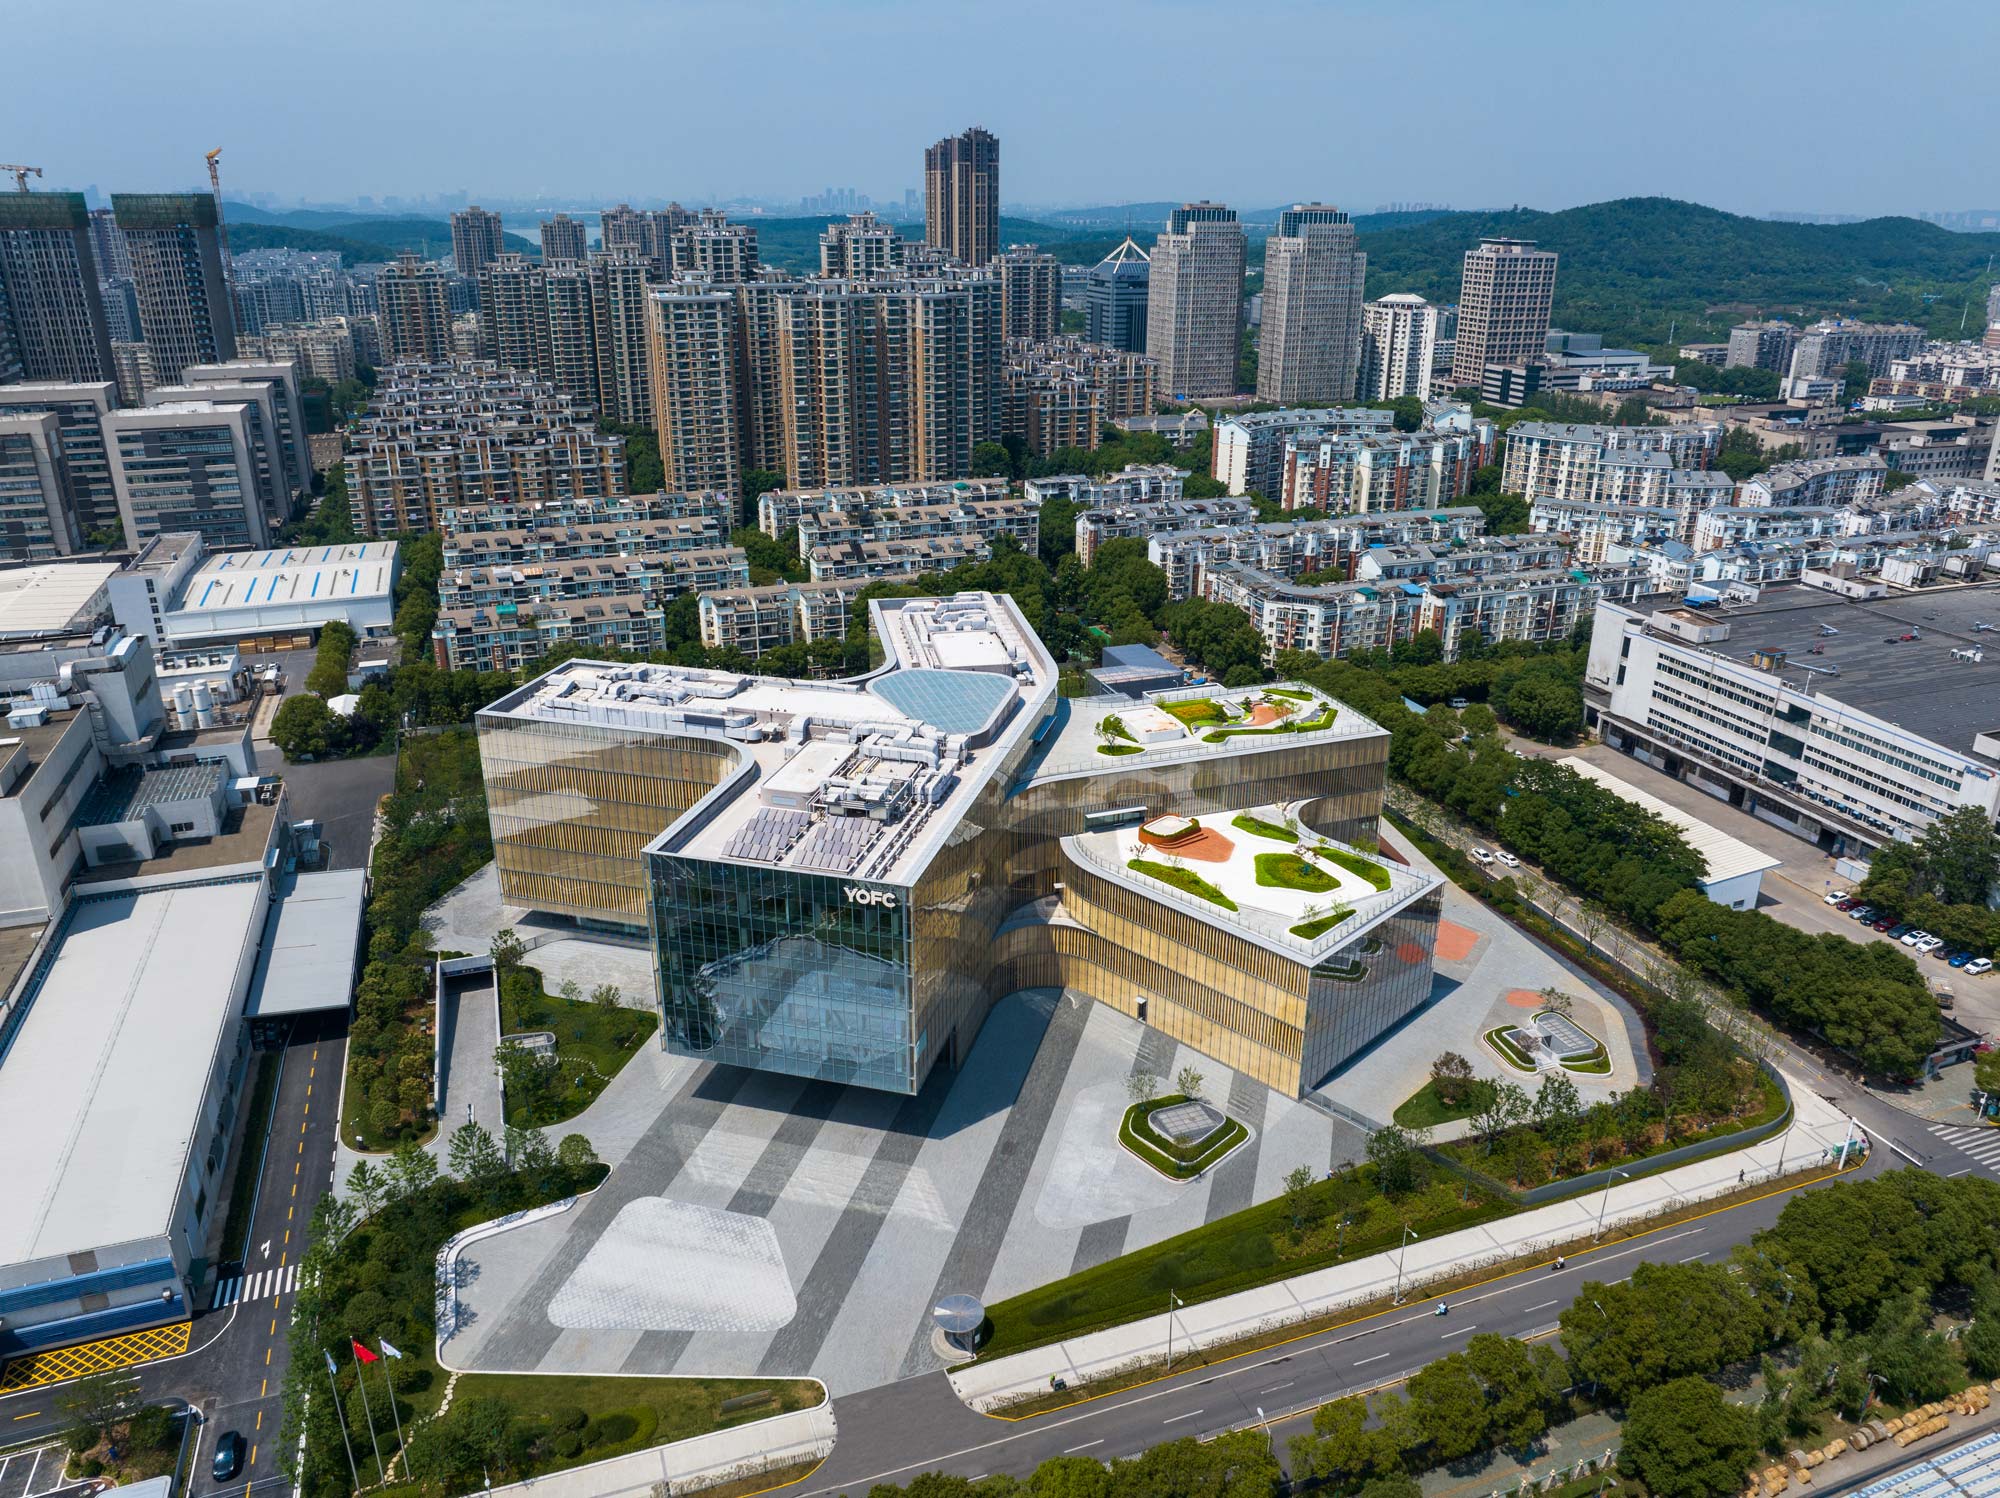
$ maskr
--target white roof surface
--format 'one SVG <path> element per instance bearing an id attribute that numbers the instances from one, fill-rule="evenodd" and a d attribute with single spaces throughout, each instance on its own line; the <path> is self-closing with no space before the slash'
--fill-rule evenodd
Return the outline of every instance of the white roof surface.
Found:
<path id="1" fill-rule="evenodd" d="M 177 612 L 203 612 L 275 604 L 307 604 L 328 599 L 347 604 L 387 596 L 392 592 L 397 542 L 374 541 L 340 546 L 296 547 L 218 554 L 207 558 L 188 581 Z"/>
<path id="2" fill-rule="evenodd" d="M 25 1262 L 165 1235 L 186 1167 L 217 1047 L 237 1016 L 231 955 L 244 936 L 260 895 L 260 879 L 76 897 L 53 961 L 0 1065 L 0 1263 Z"/>
<path id="3" fill-rule="evenodd" d="M 355 983 L 359 933 L 366 888 L 366 871 L 350 869 L 299 873 L 267 911 L 264 942 L 252 981 L 245 1012 L 253 1017 L 346 1009 Z"/>
<path id="4" fill-rule="evenodd" d="M 70 628 L 77 614 L 88 607 L 105 587 L 107 580 L 119 571 L 118 563 L 60 562 L 0 570 L 0 637 L 61 631 Z"/>
<path id="5" fill-rule="evenodd" d="M 1713 884 L 1744 875 L 1760 873 L 1779 866 L 1783 862 L 1578 757 L 1572 755 L 1559 761 L 1563 766 L 1600 785 L 1642 809 L 1655 814 L 1677 830 L 1706 863 L 1707 869 L 1703 884 Z"/>

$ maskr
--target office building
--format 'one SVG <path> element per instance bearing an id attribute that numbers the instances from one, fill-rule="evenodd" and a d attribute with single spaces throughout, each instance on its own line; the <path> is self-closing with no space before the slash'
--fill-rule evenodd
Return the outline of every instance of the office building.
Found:
<path id="1" fill-rule="evenodd" d="M 475 361 L 448 365 L 399 364 L 382 370 L 370 406 L 356 424 L 343 459 L 354 524 L 360 535 L 381 536 L 440 528 L 442 516 L 455 508 L 558 506 L 624 496 L 627 487 L 623 437 L 600 432 L 591 412 L 531 376 Z"/>
<path id="2" fill-rule="evenodd" d="M 1257 389 L 1259 400 L 1293 405 L 1354 399 L 1361 358 L 1362 310 L 1367 255 L 1357 248 L 1355 232 L 1346 212 L 1324 204 L 1298 205 L 1281 212 L 1276 232 L 1266 241 Z"/>
<path id="3" fill-rule="evenodd" d="M 236 356 L 233 310 L 222 254 L 217 203 L 208 193 L 185 194 L 113 194 L 113 210 L 130 255 L 143 337 L 150 355 L 152 380 L 161 385 L 179 381 L 187 365 L 228 360 Z"/>
<path id="4" fill-rule="evenodd" d="M 1147 351 L 1150 256 L 1129 236 L 1113 251 L 1089 270 L 1085 295 L 1086 337 L 1091 343 L 1125 351 L 1143 353 Z"/>
<path id="5" fill-rule="evenodd" d="M 1586 718 L 1605 741 L 1837 856 L 1865 857 L 1892 841 L 1913 839 L 1938 818 L 1970 805 L 1990 819 L 2000 812 L 2000 749 L 1982 692 L 1968 685 L 1980 668 L 1974 648 L 1959 646 L 2000 608 L 2000 589 L 1991 584 L 1894 593 L 1885 578 L 1838 563 L 1825 570 L 1806 569 L 1798 583 L 1766 588 L 1726 610 L 1598 605 L 1586 671 Z"/>
<path id="6" fill-rule="evenodd" d="M 1361 363 L 1356 395 L 1362 400 L 1390 400 L 1406 397 L 1427 398 L 1436 357 L 1438 309 L 1415 294 L 1394 294 L 1363 305 Z"/>
<path id="7" fill-rule="evenodd" d="M 477 281 L 481 270 L 508 251 L 501 216 L 474 205 L 450 216 L 453 266 L 459 274 Z"/>
<path id="8" fill-rule="evenodd" d="M 819 235 L 820 275 L 831 278 L 856 279 L 900 274 L 906 266 L 906 242 L 893 226 L 880 221 L 871 211 L 852 215 L 845 223 L 832 223 Z"/>
<path id="9" fill-rule="evenodd" d="M 118 388 L 109 380 L 75 383 L 0 383 L 0 417 L 53 413 L 58 419 L 61 449 L 59 471 L 79 532 L 86 540 L 94 533 L 111 533 L 122 523 L 103 430 L 104 417 L 120 404 Z"/>
<path id="10" fill-rule="evenodd" d="M 263 547 L 271 531 L 260 480 L 264 438 L 256 403 L 245 401 L 176 400 L 169 403 L 111 411 L 104 419 L 103 428 L 126 541 L 135 545 L 163 532 L 196 532 L 210 548 Z"/>
<path id="11" fill-rule="evenodd" d="M 1054 255 L 1039 251 L 1033 246 L 1015 245 L 990 260 L 992 272 L 1000 284 L 1003 334 L 1008 340 L 1045 340 L 1055 338 L 1061 330 L 1061 265 Z"/>
<path id="12" fill-rule="evenodd" d="M 388 363 L 438 363 L 450 357 L 452 352 L 452 321 L 446 277 L 442 269 L 406 253 L 378 277 L 379 327 L 382 357 Z"/>
<path id="13" fill-rule="evenodd" d="M 93 249 L 92 220 L 81 193 L 0 193 L 0 339 L 16 380 L 63 383 L 102 381 L 113 377 L 111 339 L 99 283 L 102 274 Z"/>
<path id="14" fill-rule="evenodd" d="M 0 412 L 0 561 L 45 561 L 74 552 L 81 541 L 63 467 L 60 423 L 53 413 Z"/>
<path id="15" fill-rule="evenodd" d="M 925 242 L 971 267 L 984 266 L 1000 249 L 999 143 L 996 137 L 981 127 L 973 127 L 957 136 L 944 138 L 925 150 Z"/>
<path id="16" fill-rule="evenodd" d="M 914 1095 L 939 1064 L 960 1065 L 994 1002 L 1020 987 L 1057 986 L 1109 1004 L 1291 1095 L 1308 1089 L 1427 1001 L 1440 885 L 1342 849 L 1337 919 L 1306 913 L 1306 900 L 1197 901 L 1146 872 L 1196 831 L 1194 816 L 1226 828 L 1238 810 L 1296 804 L 1307 837 L 1371 843 L 1382 789 L 1387 737 L 1377 725 L 1307 689 L 1209 694 L 1224 725 L 1294 720 L 1289 734 L 1189 730 L 1166 709 L 1195 692 L 1060 700 L 1053 665 L 1010 600 L 984 593 L 938 599 L 875 599 L 869 616 L 887 660 L 866 682 L 790 682 L 726 672 L 569 662 L 493 703 L 477 717 L 502 900 L 563 918 L 654 928 L 666 1049 L 709 1061 Z M 1203 868 L 1233 886 L 1251 882 L 1257 834 L 1232 832 L 1205 848 Z M 1112 716 L 1134 741 L 1124 758 L 1099 752 Z"/>
<path id="17" fill-rule="evenodd" d="M 1725 357 L 1726 366 L 1766 369 L 1784 373 L 1789 371 L 1792 356 L 1803 331 L 1795 324 L 1774 320 L 1760 323 L 1739 324 L 1731 329 Z"/>
<path id="18" fill-rule="evenodd" d="M 1149 261 L 1147 353 L 1159 362 L 1163 395 L 1175 400 L 1233 395 L 1237 388 L 1245 247 L 1244 234 L 1233 209 L 1211 202 L 1188 203 L 1174 210 L 1163 233 L 1159 235 Z"/>
<path id="19" fill-rule="evenodd" d="M 1455 387 L 1482 387 L 1487 365 L 1507 365 L 1539 360 L 1545 356 L 1558 257 L 1554 252 L 1538 249 L 1534 241 L 1492 237 L 1465 254 L 1451 377 Z"/>
<path id="20" fill-rule="evenodd" d="M 1233 416 L 1216 423 L 1212 446 L 1212 476 L 1225 485 L 1232 496 L 1254 492 L 1274 498 L 1282 485 L 1285 445 L 1289 439 L 1346 434 L 1387 433 L 1393 429 L 1394 416 L 1391 411 L 1362 408 L 1295 408 Z"/>
<path id="21" fill-rule="evenodd" d="M 559 260 L 585 260 L 587 252 L 587 233 L 584 223 L 559 213 L 539 226 L 543 262 Z"/>
<path id="22" fill-rule="evenodd" d="M 300 370 L 288 359 L 265 360 L 241 357 L 224 363 L 188 366 L 183 372 L 183 383 L 198 391 L 214 393 L 205 398 L 243 398 L 262 391 L 270 406 L 277 445 L 282 459 L 282 484 L 300 496 L 311 490 L 313 474 L 300 385 Z"/>

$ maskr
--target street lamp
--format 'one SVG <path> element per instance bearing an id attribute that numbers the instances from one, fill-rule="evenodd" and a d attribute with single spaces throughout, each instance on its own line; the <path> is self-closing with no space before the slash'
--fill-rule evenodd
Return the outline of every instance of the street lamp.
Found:
<path id="1" fill-rule="evenodd" d="M 1173 1361 L 1173 1315 L 1176 1307 L 1184 1304 L 1175 1292 L 1169 1290 L 1169 1305 L 1167 1311 L 1167 1356 L 1166 1371 L 1170 1372 Z"/>
<path id="2" fill-rule="evenodd" d="M 1600 1210 L 1597 1218 L 1596 1229 L 1592 1240 L 1594 1244 L 1601 1239 L 1602 1229 L 1610 1191 L 1615 1180 L 1621 1178 L 1629 1181 L 1631 1177 L 1626 1171 L 1613 1169 L 1610 1173 L 1600 1203 Z"/>
<path id="3" fill-rule="evenodd" d="M 1418 1236 L 1412 1228 L 1406 1224 L 1404 1228 L 1404 1237 L 1399 1247 L 1399 1253 L 1396 1288 L 1392 1305 L 1398 1305 L 1402 1303 L 1401 1289 L 1403 1280 L 1404 1264 L 1408 1242 Z"/>

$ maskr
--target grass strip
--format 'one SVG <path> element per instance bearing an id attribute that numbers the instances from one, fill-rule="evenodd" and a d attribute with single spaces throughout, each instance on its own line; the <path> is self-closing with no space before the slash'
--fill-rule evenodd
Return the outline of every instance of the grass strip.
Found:
<path id="1" fill-rule="evenodd" d="M 1340 882 L 1336 877 L 1315 867 L 1301 855 L 1294 853 L 1257 853 L 1254 858 L 1256 881 L 1259 886 L 1291 889 L 1311 893 L 1324 893 L 1339 889 Z"/>
<path id="2" fill-rule="evenodd" d="M 1232 826 L 1247 833 L 1273 840 L 1295 844 L 1298 839 L 1292 830 L 1282 825 L 1270 822 L 1247 813 L 1239 813 L 1232 820 Z"/>
<path id="3" fill-rule="evenodd" d="M 1233 912 L 1240 908 L 1216 886 L 1190 870 L 1178 868 L 1151 860 L 1134 858 L 1127 865 L 1130 870 L 1146 875 Z"/>
<path id="4" fill-rule="evenodd" d="M 1249 1137 L 1246 1127 L 1236 1120 L 1228 1117 L 1216 1131 L 1189 1146 L 1183 1146 L 1152 1129 L 1149 1119 L 1152 1112 L 1187 1100 L 1183 1095 L 1176 1094 L 1131 1105 L 1121 1121 L 1119 1141 L 1149 1165 L 1173 1179 L 1184 1180 L 1200 1174 Z"/>
<path id="5" fill-rule="evenodd" d="M 1355 914 L 1350 908 L 1340 907 L 1329 913 L 1310 921 L 1297 924 L 1289 928 L 1292 934 L 1308 941 L 1315 940 Z M 1348 981 L 1356 981 L 1362 974 L 1358 962 L 1351 973 L 1335 973 L 1330 976 L 1341 977 Z"/>
<path id="6" fill-rule="evenodd" d="M 1437 1085 L 1435 1080 L 1428 1082 L 1396 1108 L 1392 1116 L 1393 1122 L 1404 1129 L 1428 1128 L 1473 1116 L 1478 1110 L 1478 1100 L 1470 1095 L 1478 1090 L 1470 1083 L 1466 1084 L 1468 1097 L 1457 1106 L 1446 1104 L 1437 1092 Z"/>
<path id="7" fill-rule="evenodd" d="M 1098 753 L 1109 756 L 1123 756 L 1142 752 L 1142 746 L 1134 744 L 1116 744 L 1114 745 L 1100 745 L 1097 750 Z"/>

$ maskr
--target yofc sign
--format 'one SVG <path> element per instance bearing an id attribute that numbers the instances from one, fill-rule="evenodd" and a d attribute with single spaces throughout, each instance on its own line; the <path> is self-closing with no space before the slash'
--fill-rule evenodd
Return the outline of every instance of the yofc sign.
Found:
<path id="1" fill-rule="evenodd" d="M 854 886 L 843 886 L 843 893 L 849 904 L 894 908 L 898 902 L 896 894 L 890 890 L 865 888 Z"/>

